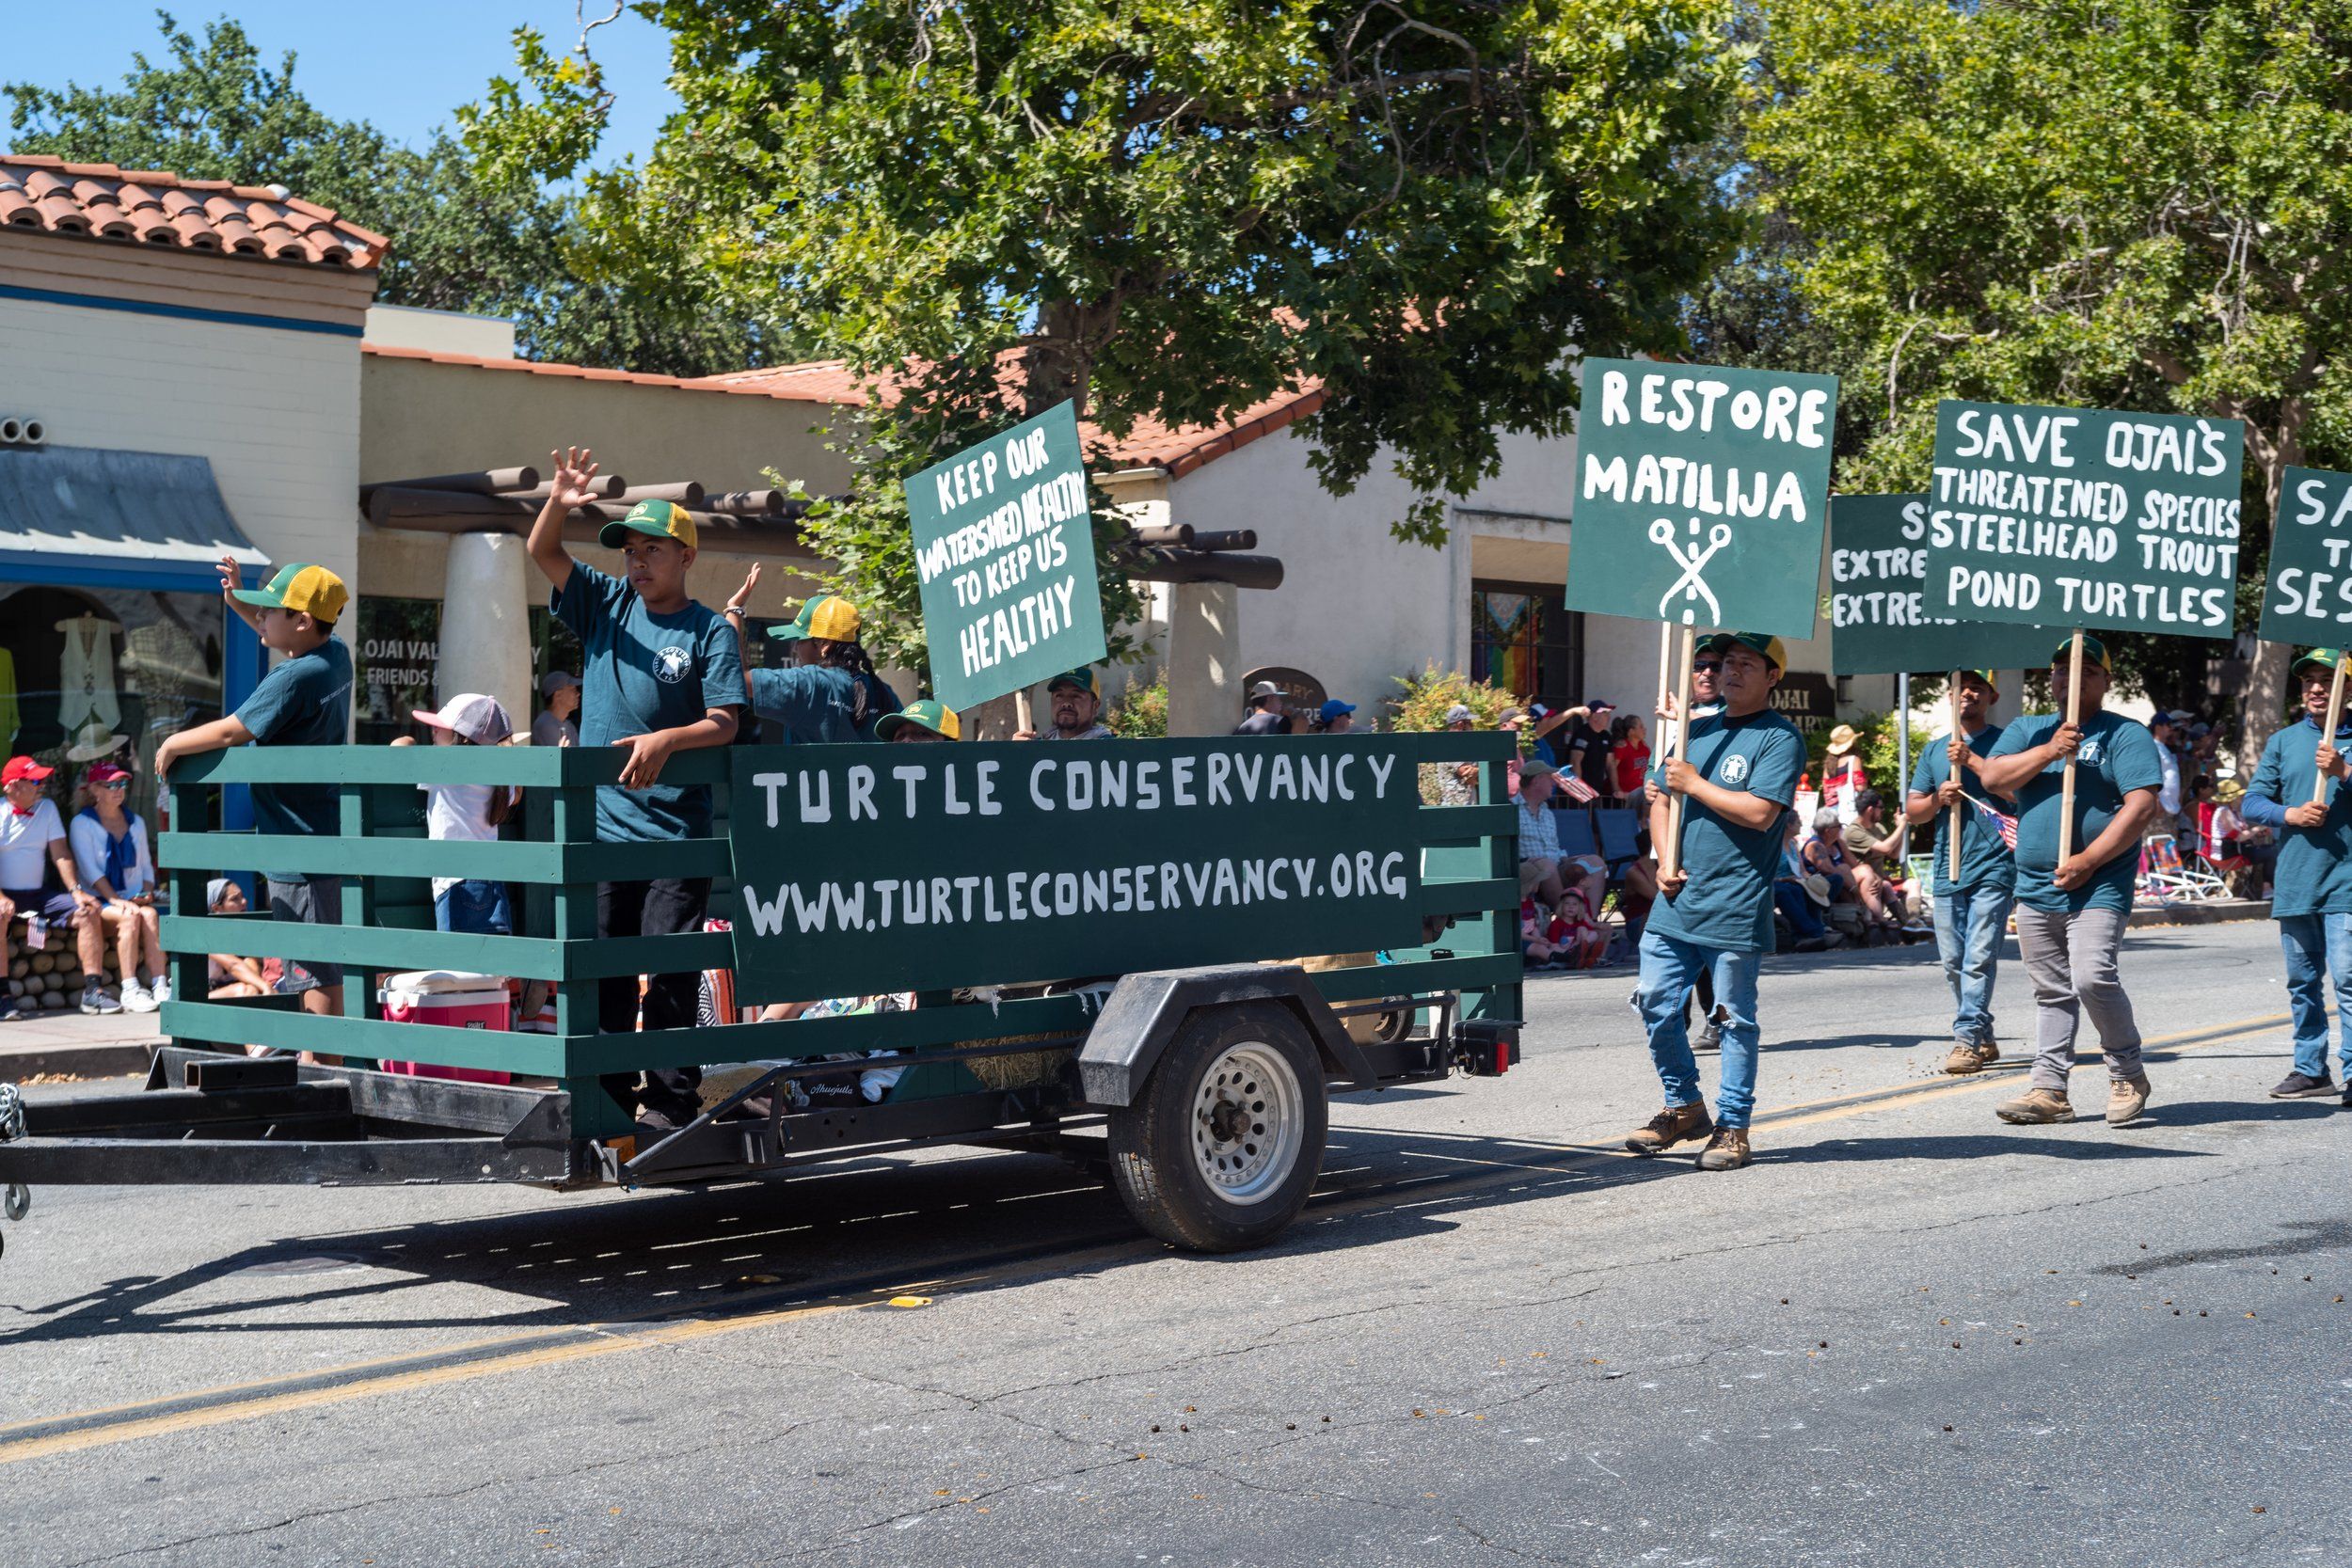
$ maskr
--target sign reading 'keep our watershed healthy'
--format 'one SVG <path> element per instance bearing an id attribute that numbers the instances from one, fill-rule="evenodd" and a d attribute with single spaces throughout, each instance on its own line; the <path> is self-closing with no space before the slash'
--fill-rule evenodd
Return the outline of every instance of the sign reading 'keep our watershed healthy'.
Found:
<path id="1" fill-rule="evenodd" d="M 1835 429 L 1836 381 L 1829 376 L 1591 358 L 1582 367 L 1578 483 L 1565 605 L 1571 610 L 1794 638 L 1813 636 Z"/>
<path id="2" fill-rule="evenodd" d="M 1940 404 L 1928 539 L 1936 565 L 1929 585 L 1928 608 L 1940 616 L 2216 638 L 2233 635 L 2239 541 L 2244 429 L 2233 420 L 1946 401 Z"/>
<path id="3" fill-rule="evenodd" d="M 1094 558 L 1090 507 L 1074 406 L 1068 402 L 915 475 L 906 485 L 934 693 L 951 708 L 969 707 L 1102 659 L 1106 650 Z"/>
<path id="4" fill-rule="evenodd" d="M 2061 634 L 2042 627 L 1942 616 L 1927 609 L 1928 581 L 1935 564 L 1927 544 L 1930 499 L 1923 495 L 1837 496 L 1832 502 L 1830 558 L 1831 668 L 1838 675 L 2039 667 Z"/>
<path id="5" fill-rule="evenodd" d="M 930 986 L 998 984 L 1409 945 L 1420 940 L 1417 769 L 1390 740 L 1370 736 L 745 749 L 735 753 L 730 836 L 740 903 L 733 926 L 738 988 L 750 1002 L 799 1001 L 900 990 L 917 968 Z"/>
<path id="6" fill-rule="evenodd" d="M 2278 515 L 2273 524 L 2269 578 L 2257 634 L 2267 640 L 2341 647 L 2352 624 L 2352 475 L 2290 467 L 2284 470 Z"/>

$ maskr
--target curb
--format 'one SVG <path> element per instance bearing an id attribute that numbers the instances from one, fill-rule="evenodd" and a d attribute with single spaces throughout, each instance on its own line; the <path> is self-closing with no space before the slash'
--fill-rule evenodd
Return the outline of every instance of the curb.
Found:
<path id="1" fill-rule="evenodd" d="M 2272 905 L 2270 900 L 2232 899 L 2209 901 L 2186 901 L 2167 905 L 2146 905 L 2135 909 L 2128 921 L 2130 927 L 2185 926 L 2270 920 Z"/>
<path id="2" fill-rule="evenodd" d="M 14 1046 L 0 1043 L 0 1082 L 20 1083 L 36 1076 L 63 1074 L 82 1078 L 100 1078 L 146 1075 L 151 1060 L 153 1043 L 135 1041 L 113 1041 L 94 1043 Z"/>

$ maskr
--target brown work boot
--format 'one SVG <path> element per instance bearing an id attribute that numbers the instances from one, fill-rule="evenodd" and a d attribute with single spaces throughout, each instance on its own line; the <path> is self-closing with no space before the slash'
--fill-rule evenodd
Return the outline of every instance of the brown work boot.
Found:
<path id="1" fill-rule="evenodd" d="M 2016 1099 L 2003 1102 L 1995 1107 L 1995 1115 L 2004 1121 L 2015 1124 L 2040 1124 L 2071 1122 L 2075 1118 L 2067 1096 L 2060 1092 L 2036 1087 Z"/>
<path id="2" fill-rule="evenodd" d="M 2000 1059 L 2000 1053 L 1995 1042 L 1989 1038 L 1980 1042 L 1975 1047 L 1978 1056 L 1979 1069 L 1989 1067 Z"/>
<path id="3" fill-rule="evenodd" d="M 2150 1082 L 2144 1071 L 2127 1079 L 2112 1079 L 2110 1085 L 2110 1094 L 2105 1119 L 2111 1125 L 2122 1126 L 2138 1119 L 2145 1111 L 2151 1093 Z"/>
<path id="4" fill-rule="evenodd" d="M 1989 1044 L 1981 1045 L 1966 1041 L 1959 1041 L 1954 1044 L 1944 1064 L 1943 1072 L 1951 1075 L 1966 1075 L 1976 1073 L 1998 1057 L 1997 1048 Z"/>
<path id="5" fill-rule="evenodd" d="M 1625 1147 L 1636 1154 L 1654 1155 L 1661 1153 L 1679 1142 L 1707 1137 L 1716 1130 L 1704 1101 L 1678 1106 L 1669 1106 L 1651 1118 L 1649 1122 L 1627 1137 Z"/>
<path id="6" fill-rule="evenodd" d="M 1703 1171 L 1727 1171 L 1748 1165 L 1753 1161 L 1748 1130 L 1740 1127 L 1718 1127 L 1697 1161 L 1697 1168 Z"/>

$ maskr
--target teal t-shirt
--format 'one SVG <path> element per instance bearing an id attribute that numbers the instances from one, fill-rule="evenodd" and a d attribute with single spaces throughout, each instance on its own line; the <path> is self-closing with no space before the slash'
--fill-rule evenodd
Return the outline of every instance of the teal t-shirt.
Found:
<path id="1" fill-rule="evenodd" d="M 2072 913 L 2093 908 L 2130 911 L 2138 863 L 2137 846 L 2130 846 L 2100 868 L 2086 884 L 2068 894 L 2055 885 L 2064 772 L 2062 760 L 2055 760 L 2020 787 L 2016 892 L 2018 901 L 2037 910 Z M 2103 832 L 2133 789 L 2160 789 L 2163 774 L 2153 737 L 2142 723 L 2102 710 L 2086 717 L 2076 761 L 2074 850 L 2079 853 Z M 2043 744 L 2063 721 L 2058 713 L 2022 717 L 2007 726 L 1990 756 L 2017 755 Z"/>
<path id="2" fill-rule="evenodd" d="M 1737 953 L 1770 953 L 1774 945 L 1772 882 L 1780 864 L 1784 833 L 1779 815 L 1759 830 L 1735 825 L 1693 798 L 1686 804 L 1681 860 L 1689 880 L 1673 899 L 1661 899 L 1650 915 L 1650 930 L 1704 947 Z M 1805 766 L 1805 747 L 1800 731 L 1783 715 L 1766 710 L 1740 719 L 1714 713 L 1693 722 L 1688 757 L 1704 778 L 1726 789 L 1744 791 L 1788 808 Z M 1663 763 L 1650 776 L 1663 786 Z"/>
<path id="3" fill-rule="evenodd" d="M 884 682 L 824 664 L 756 669 L 750 673 L 752 706 L 758 717 L 783 725 L 786 744 L 835 743 L 873 739 L 875 726 L 883 715 L 900 710 L 900 702 Z M 855 698 L 860 682 L 866 688 L 866 708 L 863 723 L 856 720 Z"/>
<path id="4" fill-rule="evenodd" d="M 254 744 L 267 746 L 341 746 L 349 739 L 354 664 L 347 645 L 330 636 L 312 650 L 282 660 L 268 672 L 233 714 L 254 736 Z M 262 833 L 337 836 L 341 834 L 340 791 L 332 785 L 255 784 L 249 787 L 256 830 Z M 302 874 L 258 867 L 262 874 L 280 882 L 298 883 L 308 880 Z"/>
<path id="5" fill-rule="evenodd" d="M 1956 882 L 1950 878 L 1949 835 L 1951 813 L 1939 811 L 1934 820 L 1932 891 L 1937 894 L 1985 889 L 2010 892 L 2015 880 L 2015 861 L 1986 807 L 2007 815 L 2014 809 L 2011 803 L 1991 794 L 1975 772 L 1965 772 L 1961 781 L 1963 793 L 1971 803 L 1961 808 L 1961 873 Z M 1948 732 L 1931 741 L 1922 752 L 1908 787 L 1913 794 L 1933 794 L 1951 776 Z M 1979 757 L 1987 756 L 2003 733 L 2001 726 L 1987 724 L 1967 740 L 1971 751 Z"/>
<path id="6" fill-rule="evenodd" d="M 576 563 L 569 581 L 551 599 L 551 611 L 580 639 L 584 652 L 580 745 L 591 748 L 698 721 L 712 708 L 744 706 L 745 691 L 736 635 L 721 617 L 697 602 L 664 616 L 651 612 L 632 588 L 592 567 Z M 597 838 L 607 842 L 664 841 L 707 833 L 712 814 L 708 786 L 660 784 L 643 791 L 603 786 L 597 794 Z"/>
<path id="7" fill-rule="evenodd" d="M 2278 834 L 2279 850 L 2274 865 L 2273 917 L 2283 918 L 2312 914 L 2352 913 L 2352 789 L 2341 781 L 2331 784 L 2327 816 L 2319 828 L 2297 828 L 2285 823 L 2282 809 L 2310 801 L 2316 774 L 2316 754 L 2322 732 L 2309 716 L 2273 735 L 2266 743 L 2242 813 L 2249 821 L 2270 824 Z M 2338 731 L 2337 749 L 2352 753 L 2352 724 Z"/>

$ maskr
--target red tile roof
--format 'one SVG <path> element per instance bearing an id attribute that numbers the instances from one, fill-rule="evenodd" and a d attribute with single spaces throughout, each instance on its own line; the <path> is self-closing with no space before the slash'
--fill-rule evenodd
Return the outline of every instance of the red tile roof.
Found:
<path id="1" fill-rule="evenodd" d="M 1089 450 L 1106 447 L 1113 461 L 1131 467 L 1156 467 L 1177 479 L 1263 436 L 1276 433 L 1322 407 L 1325 397 L 1320 382 L 1312 380 L 1243 408 L 1219 425 L 1172 427 L 1152 419 L 1138 419 L 1124 437 L 1114 437 L 1092 421 L 1081 421 L 1081 438 Z M 845 361 L 835 359 L 731 372 L 704 378 L 689 384 L 730 390 L 766 390 L 773 394 L 850 405 L 862 405 L 869 400 L 864 379 L 851 372 Z"/>
<path id="2" fill-rule="evenodd" d="M 362 342 L 362 354 L 376 357 L 423 360 L 437 364 L 566 378 L 679 388 L 690 390 L 767 397 L 787 401 L 838 404 L 862 400 L 825 396 L 789 387 L 773 387 L 758 384 L 729 384 L 737 378 L 724 377 L 684 379 L 666 375 L 507 357 L 498 358 Z"/>
<path id="3" fill-rule="evenodd" d="M 47 156 L 0 153 L 0 227 L 217 254 L 285 261 L 351 271 L 370 271 L 379 266 L 390 245 L 386 238 L 339 218 L 333 211 L 269 188 L 240 186 L 225 181 L 189 180 L 167 171 L 125 171 L 111 164 L 77 164 Z"/>

